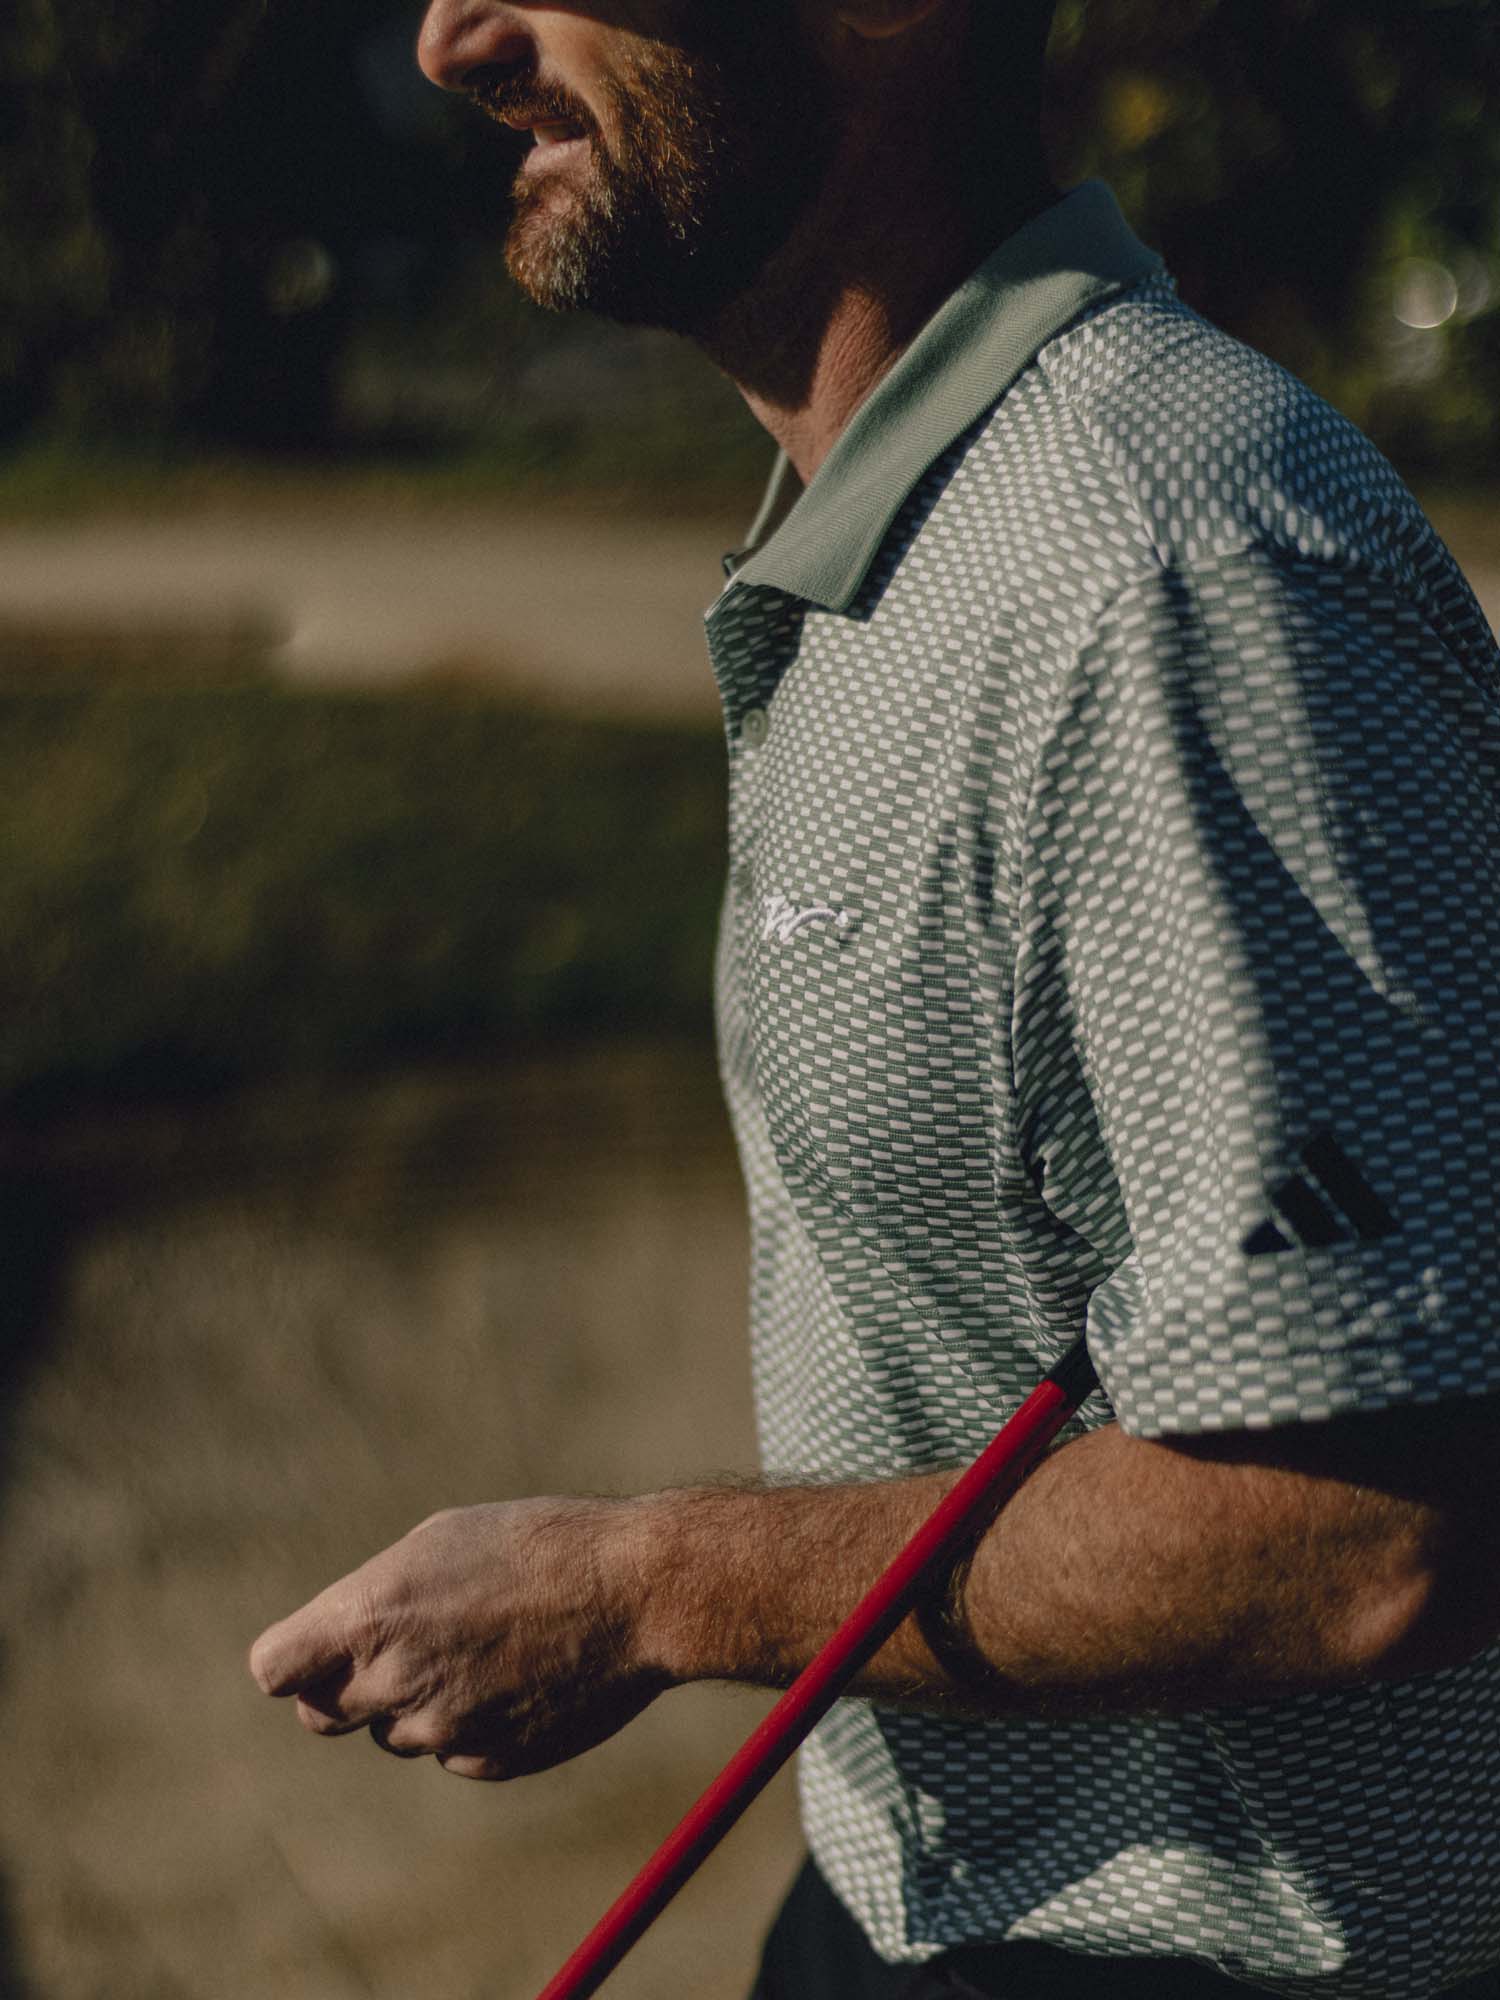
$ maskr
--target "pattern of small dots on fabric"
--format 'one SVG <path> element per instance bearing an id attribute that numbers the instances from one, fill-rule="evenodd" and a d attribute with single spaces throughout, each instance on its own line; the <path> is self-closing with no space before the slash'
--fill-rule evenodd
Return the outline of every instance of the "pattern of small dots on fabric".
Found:
<path id="1" fill-rule="evenodd" d="M 1355 428 L 1281 369 L 1200 319 L 1159 273 L 1090 308 L 1062 330 L 911 492 L 852 605 L 837 612 L 732 580 L 707 621 L 729 728 L 731 861 L 716 975 L 721 1063 L 748 1184 L 752 1230 L 752 1353 L 763 1456 L 771 1473 L 868 1479 L 968 1460 L 1083 1330 L 1103 1384 L 1080 1418 L 1149 1437 L 1263 1426 L 1499 1390 L 1500 655 L 1467 584 L 1396 474 Z M 887 1959 L 921 1961 L 949 1946 L 1012 1935 L 1096 1953 L 1189 1956 L 1280 1995 L 1421 2000 L 1500 1957 L 1500 1651 L 1423 1680 L 1176 1719 L 961 1723 L 843 1701 L 801 1754 L 803 1814 L 816 1860 Z M 737 721 L 753 707 L 770 723 L 742 742 Z"/>

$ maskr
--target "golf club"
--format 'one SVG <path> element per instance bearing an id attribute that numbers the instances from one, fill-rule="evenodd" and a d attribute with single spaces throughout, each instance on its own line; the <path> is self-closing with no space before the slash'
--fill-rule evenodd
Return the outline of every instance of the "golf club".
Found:
<path id="1" fill-rule="evenodd" d="M 921 1584 L 944 1560 L 956 1555 L 965 1537 L 1028 1474 L 1043 1451 L 1098 1383 L 1082 1338 L 1049 1371 L 784 1694 L 614 1904 L 538 1996 L 538 2000 L 587 2000 L 599 1987 L 912 1608 Z"/>

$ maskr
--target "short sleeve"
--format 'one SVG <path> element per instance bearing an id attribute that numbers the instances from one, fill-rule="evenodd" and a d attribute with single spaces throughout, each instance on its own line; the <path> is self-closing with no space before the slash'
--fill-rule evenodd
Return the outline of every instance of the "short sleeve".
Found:
<path id="1" fill-rule="evenodd" d="M 1404 589 L 1362 570 L 1261 547 L 1147 575 L 1121 591 L 1099 618 L 1059 698 L 1035 770 L 1021 852 L 1012 1062 L 1028 1170 L 1059 1219 L 1113 1255 L 1087 1306 L 1089 1348 L 1120 1422 L 1141 1436 L 1253 1427 L 1500 1389 L 1500 662 L 1482 624 L 1466 646 L 1439 635 Z"/>

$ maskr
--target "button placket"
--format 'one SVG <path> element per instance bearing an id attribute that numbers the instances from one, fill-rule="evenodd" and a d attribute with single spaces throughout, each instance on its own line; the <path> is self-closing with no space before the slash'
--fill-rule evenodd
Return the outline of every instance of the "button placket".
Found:
<path id="1" fill-rule="evenodd" d="M 770 734 L 769 702 L 789 661 L 795 657 L 805 606 L 772 592 L 752 589 L 732 580 L 706 619 L 708 643 L 724 708 L 728 748 L 729 878 L 739 949 L 743 949 L 754 928 L 761 765 Z"/>
<path id="2" fill-rule="evenodd" d="M 753 703 L 741 713 L 735 734 L 738 753 L 732 770 L 734 839 L 732 877 L 736 893 L 742 904 L 753 898 L 755 880 L 754 863 L 755 842 L 753 834 L 759 755 L 767 743 L 770 731 L 769 712 L 763 704 Z"/>

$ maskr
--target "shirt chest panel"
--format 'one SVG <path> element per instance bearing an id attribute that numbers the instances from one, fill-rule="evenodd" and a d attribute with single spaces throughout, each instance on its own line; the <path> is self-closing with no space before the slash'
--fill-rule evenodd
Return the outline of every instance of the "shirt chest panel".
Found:
<path id="1" fill-rule="evenodd" d="M 992 1341 L 997 1317 L 1014 1318 L 1022 1277 L 1014 1243 L 1049 1226 L 1036 1190 L 1015 1157 L 1007 1088 L 1011 953 L 1007 789 L 996 783 L 998 718 L 985 709 L 983 657 L 957 640 L 924 644 L 839 621 L 810 619 L 777 686 L 763 742 L 736 755 L 732 775 L 732 870 L 720 995 L 788 1189 L 807 1219 L 839 1228 L 871 1250 L 907 1300 L 946 1331 Z"/>

